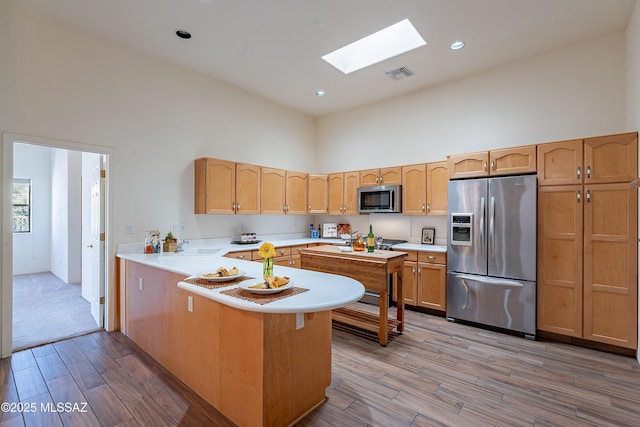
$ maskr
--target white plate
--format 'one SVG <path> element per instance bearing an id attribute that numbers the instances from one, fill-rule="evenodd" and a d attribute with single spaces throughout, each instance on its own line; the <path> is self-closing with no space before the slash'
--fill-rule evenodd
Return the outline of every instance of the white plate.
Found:
<path id="1" fill-rule="evenodd" d="M 205 271 L 199 272 L 197 276 L 202 279 L 214 282 L 221 282 L 233 280 L 243 276 L 245 272 L 241 270 L 238 270 L 238 274 L 233 276 L 219 276 L 205 277 L 204 274 L 211 273 L 215 274 L 217 272 L 214 270 L 207 270 Z"/>
<path id="2" fill-rule="evenodd" d="M 271 294 L 278 293 L 286 289 L 293 287 L 293 283 L 290 281 L 288 284 L 278 288 L 272 289 L 258 289 L 248 287 L 260 283 L 260 279 L 251 279 L 240 282 L 238 286 L 242 289 L 249 291 L 256 294 Z"/>

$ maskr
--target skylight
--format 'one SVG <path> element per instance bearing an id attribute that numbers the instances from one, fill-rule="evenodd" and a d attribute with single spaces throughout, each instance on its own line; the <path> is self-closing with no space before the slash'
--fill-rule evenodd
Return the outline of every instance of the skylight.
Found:
<path id="1" fill-rule="evenodd" d="M 361 69 L 412 50 L 427 44 L 407 18 L 397 23 L 361 39 L 323 56 L 322 59 L 326 61 L 345 74 L 348 74 Z"/>

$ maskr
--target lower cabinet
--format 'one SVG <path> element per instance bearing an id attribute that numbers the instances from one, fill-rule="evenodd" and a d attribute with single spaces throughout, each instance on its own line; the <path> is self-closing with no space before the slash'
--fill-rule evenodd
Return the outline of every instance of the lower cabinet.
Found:
<path id="1" fill-rule="evenodd" d="M 409 253 L 404 264 L 403 279 L 403 293 L 405 305 L 422 307 L 444 312 L 446 311 L 446 254 L 437 252 L 407 251 L 403 251 Z M 397 302 L 397 297 L 396 288 L 397 284 L 394 280 L 393 289 L 393 300 Z"/>

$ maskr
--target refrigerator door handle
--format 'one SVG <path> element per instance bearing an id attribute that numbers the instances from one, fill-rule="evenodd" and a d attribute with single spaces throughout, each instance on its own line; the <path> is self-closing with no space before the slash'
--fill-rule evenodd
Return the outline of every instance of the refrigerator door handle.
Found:
<path id="1" fill-rule="evenodd" d="M 480 209 L 481 213 L 480 218 L 480 230 L 481 246 L 481 250 L 484 254 L 485 242 L 485 198 L 481 196 L 481 205 Z"/>
<path id="2" fill-rule="evenodd" d="M 491 239 L 491 243 L 493 252 L 494 254 L 496 250 L 495 221 L 495 197 L 491 197 L 490 201 L 489 212 L 489 238 Z"/>
<path id="3" fill-rule="evenodd" d="M 517 281 L 505 279 L 494 279 L 489 277 L 472 275 L 462 274 L 456 275 L 456 279 L 464 280 L 468 280 L 480 283 L 502 286 L 513 287 L 524 287 L 523 283 Z"/>

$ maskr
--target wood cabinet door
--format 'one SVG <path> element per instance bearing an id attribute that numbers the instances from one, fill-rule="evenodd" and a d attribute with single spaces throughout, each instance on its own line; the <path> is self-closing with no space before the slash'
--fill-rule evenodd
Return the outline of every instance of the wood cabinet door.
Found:
<path id="1" fill-rule="evenodd" d="M 474 177 L 484 177 L 489 176 L 489 169 L 488 165 L 489 159 L 489 152 L 487 151 L 482 152 L 448 156 L 448 170 L 450 179 L 454 179 Z"/>
<path id="2" fill-rule="evenodd" d="M 197 214 L 234 214 L 236 170 L 234 162 L 227 161 L 210 158 L 200 158 L 195 161 L 195 201 L 194 212 Z"/>
<path id="3" fill-rule="evenodd" d="M 403 298 L 406 305 L 417 306 L 417 292 L 416 288 L 417 270 L 417 262 L 413 261 L 405 261 L 403 267 Z M 397 302 L 397 279 L 394 274 L 393 279 L 392 300 Z"/>
<path id="4" fill-rule="evenodd" d="M 260 214 L 260 187 L 261 167 L 248 164 L 238 163 L 236 166 L 236 176 L 235 195 L 236 207 L 235 212 L 239 214 Z"/>
<path id="5" fill-rule="evenodd" d="M 287 171 L 286 174 L 286 188 L 285 192 L 286 202 L 286 209 L 285 213 L 290 214 L 307 214 L 308 194 L 308 182 L 306 173 Z"/>
<path id="6" fill-rule="evenodd" d="M 312 214 L 328 214 L 328 174 L 308 174 L 308 208 L 307 213 Z"/>
<path id="7" fill-rule="evenodd" d="M 344 209 L 343 213 L 347 215 L 358 215 L 357 190 L 360 185 L 359 177 L 360 177 L 358 172 L 344 172 Z"/>
<path id="8" fill-rule="evenodd" d="M 261 167 L 261 174 L 260 201 L 261 213 L 264 214 L 285 214 L 285 209 L 286 171 L 283 170 Z"/>
<path id="9" fill-rule="evenodd" d="M 333 173 L 328 175 L 328 179 L 329 215 L 339 215 L 343 214 L 344 208 L 344 194 L 345 190 L 344 175 L 343 173 Z"/>
<path id="10" fill-rule="evenodd" d="M 426 180 L 427 190 L 426 194 L 427 208 L 426 210 L 428 215 L 448 215 L 448 184 L 449 178 L 448 169 L 448 165 L 446 161 L 442 161 L 440 162 L 434 162 L 426 164 Z"/>
<path id="11" fill-rule="evenodd" d="M 537 176 L 539 185 L 564 185 L 581 184 L 583 179 L 583 139 L 541 144 L 537 146 Z"/>
<path id="12" fill-rule="evenodd" d="M 417 305 L 423 307 L 441 311 L 446 311 L 446 265 L 440 264 L 433 264 L 418 262 L 417 291 Z"/>
<path id="13" fill-rule="evenodd" d="M 510 148 L 489 151 L 490 169 L 490 175 L 493 176 L 520 174 L 535 172 L 537 167 L 536 158 L 536 146 L 533 145 Z"/>
<path id="14" fill-rule="evenodd" d="M 368 170 L 364 170 L 360 171 L 359 176 L 359 182 L 362 187 L 368 186 L 375 186 L 382 185 L 378 182 L 380 181 L 379 173 L 379 169 L 372 169 Z"/>
<path id="15" fill-rule="evenodd" d="M 379 171 L 379 185 L 402 185 L 402 167 L 399 166 L 397 167 L 381 168 Z"/>
<path id="16" fill-rule="evenodd" d="M 637 328 L 638 324 L 637 295 L 637 241 L 637 199 L 637 189 L 629 189 L 627 182 L 617 184 L 607 184 L 585 185 L 584 226 L 585 233 L 584 252 L 584 338 L 631 349 L 637 349 Z"/>
<path id="17" fill-rule="evenodd" d="M 601 183 L 630 182 L 638 178 L 638 140 L 637 133 L 629 133 L 584 139 L 584 184 L 590 184 Z"/>
<path id="18" fill-rule="evenodd" d="M 537 266 L 537 329 L 574 337 L 582 337 L 583 267 L 583 207 L 585 198 L 582 185 L 570 186 L 541 186 L 538 190 L 538 243 Z"/>
<path id="19" fill-rule="evenodd" d="M 426 215 L 427 193 L 427 183 L 426 164 L 416 164 L 418 165 L 402 166 L 402 213 L 405 215 Z"/>

